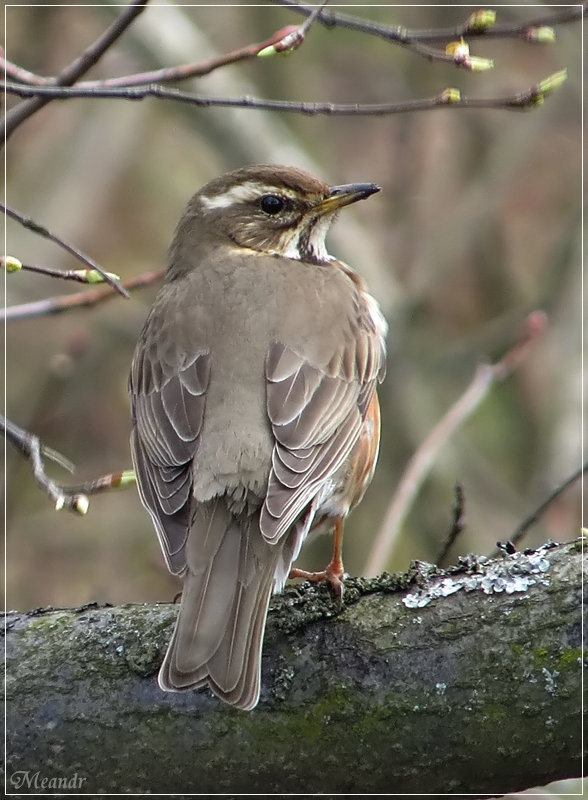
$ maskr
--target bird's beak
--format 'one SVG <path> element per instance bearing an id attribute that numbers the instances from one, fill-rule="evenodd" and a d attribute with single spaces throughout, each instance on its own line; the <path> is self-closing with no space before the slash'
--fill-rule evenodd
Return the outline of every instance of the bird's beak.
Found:
<path id="1" fill-rule="evenodd" d="M 376 192 L 380 191 L 380 187 L 372 183 L 358 183 L 331 187 L 329 195 L 323 200 L 316 205 L 315 210 L 321 215 L 333 212 L 345 206 L 368 197 Z"/>

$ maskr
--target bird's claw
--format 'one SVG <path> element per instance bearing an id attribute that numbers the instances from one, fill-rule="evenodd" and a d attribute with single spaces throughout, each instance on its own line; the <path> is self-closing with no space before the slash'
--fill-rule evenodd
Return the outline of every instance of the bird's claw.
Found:
<path id="1" fill-rule="evenodd" d="M 323 571 L 311 572 L 295 568 L 290 571 L 289 579 L 300 578 L 315 583 L 328 582 L 335 597 L 341 601 L 344 593 L 344 583 L 346 576 L 342 564 L 335 565 L 331 563 Z"/>

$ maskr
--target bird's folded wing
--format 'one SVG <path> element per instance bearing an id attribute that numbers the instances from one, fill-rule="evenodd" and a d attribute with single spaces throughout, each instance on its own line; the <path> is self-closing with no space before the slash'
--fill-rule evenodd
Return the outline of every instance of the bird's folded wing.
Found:
<path id="1" fill-rule="evenodd" d="M 138 350 L 131 370 L 130 383 L 132 411 L 131 451 L 140 494 L 154 521 L 169 569 L 176 574 L 185 569 L 184 547 L 190 526 L 190 499 L 192 483 L 191 464 L 196 452 L 203 419 L 210 372 L 210 355 L 205 353 L 187 355 L 179 353 L 155 353 L 145 348 Z"/>
<path id="2" fill-rule="evenodd" d="M 267 494 L 261 514 L 260 526 L 265 539 L 274 543 L 299 519 L 308 511 L 316 497 L 324 489 L 329 490 L 329 483 L 349 456 L 361 433 L 364 418 L 378 381 L 383 377 L 384 355 L 379 337 L 363 330 L 357 338 L 346 343 L 324 368 L 317 368 L 286 346 L 277 342 L 272 344 L 266 361 L 267 407 L 275 441 Z"/>

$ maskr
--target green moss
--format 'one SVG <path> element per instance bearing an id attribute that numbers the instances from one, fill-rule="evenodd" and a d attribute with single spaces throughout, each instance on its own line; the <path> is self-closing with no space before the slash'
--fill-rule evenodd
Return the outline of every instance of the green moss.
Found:
<path id="1" fill-rule="evenodd" d="M 28 627 L 30 633 L 41 632 L 43 636 L 50 635 L 56 631 L 60 636 L 63 629 L 69 628 L 73 619 L 75 618 L 75 614 L 69 611 L 58 612 L 58 610 L 48 614 L 43 613 L 38 615 L 35 612 L 32 616 L 33 620 Z"/>
<path id="2" fill-rule="evenodd" d="M 559 672 L 572 668 L 577 668 L 582 657 L 582 651 L 577 648 L 569 648 L 559 652 L 555 652 L 546 648 L 537 648 L 532 652 L 533 663 L 533 667 L 536 671 L 545 668 L 551 670 L 556 670 Z"/>
<path id="3" fill-rule="evenodd" d="M 493 703 L 484 703 L 479 710 L 478 718 L 485 721 L 498 728 L 503 725 L 508 721 L 510 712 L 509 708 L 501 704 Z"/>
<path id="4" fill-rule="evenodd" d="M 537 648 L 532 652 L 533 664 L 534 669 L 540 670 L 545 667 L 552 666 L 552 655 L 547 648 Z"/>
<path id="5" fill-rule="evenodd" d="M 582 656 L 582 650 L 578 648 L 569 648 L 560 654 L 556 662 L 556 669 L 561 672 L 570 668 L 575 669 L 580 667 Z"/>

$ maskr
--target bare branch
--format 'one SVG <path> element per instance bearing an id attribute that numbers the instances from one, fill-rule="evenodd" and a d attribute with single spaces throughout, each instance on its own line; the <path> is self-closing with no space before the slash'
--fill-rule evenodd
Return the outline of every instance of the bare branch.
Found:
<path id="1" fill-rule="evenodd" d="M 42 458 L 43 454 L 48 455 L 53 460 L 63 465 L 71 463 L 60 454 L 42 445 L 38 437 L 20 428 L 3 417 L 0 417 L 0 430 L 4 431 L 7 437 L 30 462 L 33 469 L 33 475 L 37 483 L 49 496 L 54 501 L 56 511 L 64 508 L 78 514 L 83 515 L 87 512 L 88 504 L 87 498 L 83 495 L 78 493 L 70 493 L 62 488 L 46 474 Z"/>
<path id="2" fill-rule="evenodd" d="M 150 97 L 184 103 L 200 107 L 222 107 L 245 108 L 295 113 L 312 116 L 318 115 L 381 116 L 442 108 L 524 110 L 541 104 L 546 96 L 558 88 L 565 79 L 565 72 L 561 71 L 519 93 L 496 98 L 463 98 L 457 89 L 447 89 L 437 96 L 401 102 L 369 104 L 356 103 L 348 104 L 299 102 L 261 99 L 247 96 L 240 98 L 226 98 L 210 97 L 155 85 L 144 87 L 97 87 L 93 88 L 50 86 L 25 86 L 9 82 L 3 84 L 4 91 L 23 97 L 47 97 L 64 100 L 78 98 L 131 100 L 138 101 Z"/>
<path id="3" fill-rule="evenodd" d="M 74 294 L 54 297 L 10 307 L 0 310 L 0 320 L 16 321 L 61 313 L 76 308 L 89 307 L 110 299 L 116 296 L 115 290 L 109 287 L 102 287 L 84 292 L 78 292 Z M 122 282 L 125 291 L 145 287 L 163 278 L 164 270 L 156 270 Z"/>
<path id="4" fill-rule="evenodd" d="M 23 271 L 31 272 L 51 277 L 78 282 L 85 284 L 90 284 L 103 283 L 104 279 L 101 274 L 89 269 L 75 270 L 61 270 L 54 268 L 38 265 L 33 265 L 21 264 L 19 268 Z M 107 272 L 106 274 L 115 280 L 119 280 L 119 276 L 113 273 Z M 0 263 L 3 261 L 0 256 Z"/>
<path id="5" fill-rule="evenodd" d="M 26 431 L 1 415 L 0 416 L 0 429 L 5 435 L 7 440 L 11 442 L 23 455 L 28 457 L 31 447 L 31 441 L 34 437 Z M 73 463 L 60 453 L 52 448 L 42 444 L 40 444 L 40 453 L 70 472 L 73 473 L 75 469 Z"/>
<path id="6" fill-rule="evenodd" d="M 144 9 L 149 0 L 133 0 L 129 5 L 106 31 L 76 59 L 64 69 L 54 81 L 57 86 L 71 86 L 85 73 L 100 60 L 103 55 L 126 30 Z M 19 104 L 5 115 L 4 122 L 4 142 L 27 119 L 43 107 L 53 99 L 51 96 L 36 96 L 27 102 Z"/>
<path id="7" fill-rule="evenodd" d="M 410 507 L 433 463 L 439 451 L 457 430 L 471 415 L 477 408 L 495 383 L 504 380 L 521 362 L 526 356 L 530 347 L 544 331 L 547 326 L 547 318 L 543 311 L 534 311 L 526 319 L 523 332 L 517 343 L 506 353 L 500 361 L 493 365 L 481 364 L 477 369 L 473 379 L 467 389 L 434 428 L 409 461 L 388 508 L 384 521 L 376 538 L 363 573 L 368 576 L 375 575 L 384 569 L 397 539 L 402 524 Z"/>
<path id="8" fill-rule="evenodd" d="M 327 5 L 328 0 L 324 0 L 322 4 L 316 7 L 309 15 L 304 23 L 299 26 L 290 26 L 284 29 L 282 38 L 278 41 L 260 51 L 258 55 L 262 57 L 278 54 L 288 54 L 299 48 L 304 42 L 306 37 L 318 18 L 322 9 Z"/>
<path id="9" fill-rule="evenodd" d="M 450 529 L 436 559 L 436 565 L 442 565 L 449 551 L 459 536 L 465 529 L 466 525 L 465 514 L 465 497 L 463 485 L 459 483 L 455 487 L 455 501 L 453 509 L 453 517 Z"/>
<path id="10" fill-rule="evenodd" d="M 123 471 L 114 473 L 109 473 L 94 479 L 79 484 L 66 487 L 61 487 L 63 491 L 69 494 L 76 493 L 82 493 L 85 495 L 93 495 L 116 489 L 125 489 L 136 484 L 136 479 L 134 469 L 128 469 Z"/>
<path id="11" fill-rule="evenodd" d="M 20 66 L 11 62 L 4 58 L 4 53 L 0 51 L 0 70 L 5 72 L 6 76 L 20 83 L 31 85 L 45 85 L 50 84 L 55 79 L 41 76 L 31 72 Z"/>
<path id="12" fill-rule="evenodd" d="M 78 88 L 95 88 L 143 86 L 153 84 L 163 84 L 205 76 L 222 67 L 255 58 L 264 50 L 284 42 L 285 38 L 295 32 L 303 32 L 298 36 L 302 42 L 318 14 L 319 8 L 314 19 L 310 16 L 303 25 L 292 25 L 280 29 L 267 39 L 259 43 L 254 43 L 213 58 L 197 62 L 100 80 L 76 82 Z M 56 78 L 49 78 L 35 74 L 7 60 L 0 53 L 0 71 L 5 70 L 8 77 L 20 84 L 40 86 L 56 85 Z"/>
<path id="13" fill-rule="evenodd" d="M 74 472 L 74 465 L 63 455 L 42 443 L 37 436 L 23 429 L 4 417 L 0 415 L 0 431 L 4 432 L 6 437 L 32 465 L 34 478 L 40 488 L 48 494 L 55 504 L 55 510 L 68 510 L 80 515 L 86 515 L 89 505 L 88 496 L 113 489 L 126 488 L 136 483 L 135 474 L 132 469 L 110 474 L 76 485 L 65 487 L 50 479 L 46 473 L 43 461 L 43 455 L 71 472 Z"/>
<path id="14" fill-rule="evenodd" d="M 582 477 L 582 475 L 588 471 L 588 462 L 586 462 L 551 492 L 543 502 L 527 517 L 520 524 L 509 538 L 508 541 L 513 545 L 520 543 L 528 531 L 541 517 L 550 505 L 566 490 Z M 494 555 L 498 554 L 501 548 L 497 547 Z"/>
<path id="15" fill-rule="evenodd" d="M 112 274 L 106 271 L 96 262 L 79 249 L 45 227 L 14 209 L 8 207 L 0 202 L 0 210 L 9 217 L 19 222 L 22 226 L 43 237 L 53 242 L 76 258 L 87 266 L 90 270 L 98 272 L 103 278 L 105 282 L 109 283 L 115 290 L 127 298 L 130 297 L 128 293 L 115 278 Z"/>
<path id="16" fill-rule="evenodd" d="M 401 26 L 392 26 L 367 20 L 337 11 L 327 10 L 320 11 L 319 22 L 330 28 L 341 27 L 378 37 L 390 42 L 413 49 L 419 54 L 428 56 L 427 52 L 414 46 L 421 42 L 442 42 L 461 37 L 506 38 L 520 38 L 530 41 L 535 41 L 528 35 L 529 29 L 575 22 L 582 19 L 583 13 L 588 7 L 588 2 L 581 5 L 569 6 L 534 18 L 522 24 L 512 23 L 495 24 L 487 27 L 477 27 L 471 23 L 471 17 L 463 24 L 443 29 L 409 30 Z M 301 5 L 295 0 L 273 0 L 276 4 L 287 7 L 296 12 L 307 16 L 312 12 L 308 6 Z"/>

